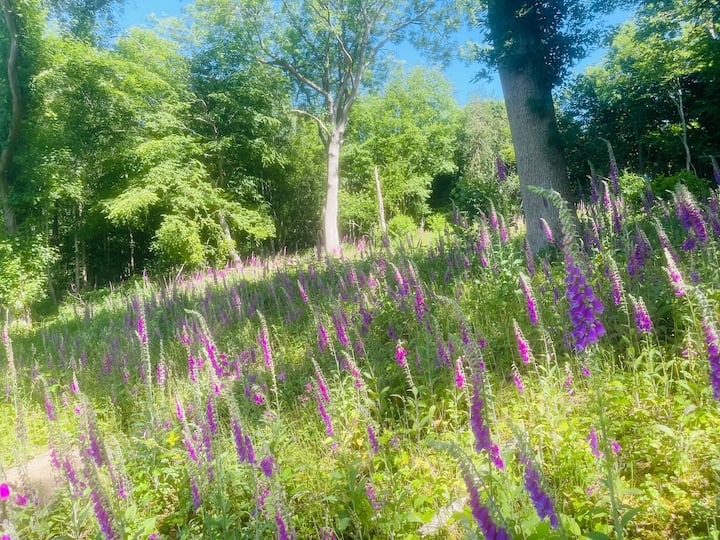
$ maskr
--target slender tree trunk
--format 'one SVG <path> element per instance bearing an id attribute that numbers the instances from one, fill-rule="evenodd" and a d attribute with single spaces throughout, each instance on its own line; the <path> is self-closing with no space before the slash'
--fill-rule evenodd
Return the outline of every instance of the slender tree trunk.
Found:
<path id="1" fill-rule="evenodd" d="M 675 100 L 676 106 L 677 106 L 681 122 L 682 132 L 681 140 L 685 151 L 686 163 L 686 170 L 691 173 L 692 171 L 691 151 L 688 142 L 686 117 L 684 111 L 683 94 L 682 87 L 679 80 L 678 81 L 677 100 Z"/>
<path id="2" fill-rule="evenodd" d="M 323 213 L 324 229 L 324 246 L 327 254 L 336 251 L 340 244 L 338 225 L 339 195 L 339 174 L 340 152 L 342 147 L 344 127 L 340 128 L 336 127 L 327 140 L 327 185 L 326 200 Z"/>
<path id="3" fill-rule="evenodd" d="M 378 202 L 379 219 L 381 234 L 384 239 L 387 235 L 387 227 L 385 217 L 384 203 L 383 198 L 380 180 L 379 177 L 378 167 L 376 165 L 374 168 L 374 176 L 376 187 Z"/>
<path id="4" fill-rule="evenodd" d="M 135 243 L 133 234 L 131 229 L 129 232 L 130 262 L 130 275 L 134 275 L 135 271 Z"/>
<path id="5" fill-rule="evenodd" d="M 237 252 L 233 238 L 225 217 L 221 213 L 219 216 L 219 222 L 224 233 L 226 240 L 228 244 L 229 252 L 234 264 L 238 265 L 241 261 L 241 259 Z"/>
<path id="6" fill-rule="evenodd" d="M 9 46 L 8 45 L 7 73 L 11 96 L 11 118 L 5 145 L 0 154 L 0 199 L 2 199 L 2 205 L 5 229 L 8 234 L 14 234 L 16 229 L 16 223 L 14 211 L 10 205 L 9 198 L 9 172 L 17 145 L 22 117 L 22 99 L 18 74 L 19 37 L 17 28 L 15 7 L 12 0 L 0 0 L 8 32 Z"/>
<path id="7" fill-rule="evenodd" d="M 554 106 L 550 87 L 541 83 L 531 69 L 509 69 L 499 66 L 499 72 L 509 121 L 521 188 L 522 202 L 526 221 L 527 237 L 532 252 L 536 253 L 549 243 L 541 225 L 541 219 L 545 219 L 552 230 L 555 239 L 561 238 L 561 229 L 557 209 L 542 197 L 531 192 L 528 186 L 535 186 L 557 191 L 572 205 L 572 194 L 569 188 L 566 164 L 562 150 L 559 144 L 559 136 Z"/>

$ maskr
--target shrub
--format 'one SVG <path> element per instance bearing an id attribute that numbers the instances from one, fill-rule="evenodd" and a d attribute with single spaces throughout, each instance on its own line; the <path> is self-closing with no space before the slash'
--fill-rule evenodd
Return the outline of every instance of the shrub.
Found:
<path id="1" fill-rule="evenodd" d="M 406 215 L 400 214 L 390 219 L 388 223 L 388 228 L 390 235 L 394 238 L 403 239 L 417 231 L 417 226 L 411 217 Z"/>
<path id="2" fill-rule="evenodd" d="M 166 216 L 162 224 L 156 233 L 153 248 L 160 256 L 163 263 L 168 266 L 177 266 L 184 265 L 190 268 L 196 268 L 202 265 L 204 261 L 204 253 L 202 241 L 196 224 L 176 216 Z"/>
<path id="3" fill-rule="evenodd" d="M 666 195 L 666 192 L 673 192 L 679 183 L 684 184 L 692 194 L 699 198 L 703 198 L 708 192 L 710 186 L 708 181 L 699 177 L 692 173 L 687 171 L 682 171 L 673 175 L 667 176 L 661 175 L 654 178 L 651 182 L 651 186 L 654 193 L 661 196 Z"/>

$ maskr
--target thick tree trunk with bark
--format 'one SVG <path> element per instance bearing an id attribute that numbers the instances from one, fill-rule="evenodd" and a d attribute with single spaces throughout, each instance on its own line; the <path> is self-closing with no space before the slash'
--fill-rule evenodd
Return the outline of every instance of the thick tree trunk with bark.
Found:
<path id="1" fill-rule="evenodd" d="M 338 224 L 339 196 L 339 174 L 340 154 L 343 140 L 344 128 L 335 127 L 327 140 L 326 148 L 327 150 L 327 187 L 326 198 L 323 215 L 324 223 L 324 246 L 326 253 L 330 254 L 337 250 L 340 244 Z"/>
<path id="2" fill-rule="evenodd" d="M 552 230 L 555 239 L 562 237 L 557 209 L 542 197 L 529 191 L 530 185 L 557 191 L 572 205 L 572 194 L 569 188 L 566 164 L 560 143 L 554 106 L 550 86 L 542 83 L 542 79 L 533 72 L 532 68 L 507 69 L 500 65 L 499 71 L 512 137 L 521 189 L 522 201 L 527 230 L 527 238 L 532 252 L 536 253 L 548 244 L 540 219 L 545 219 Z"/>
<path id="3" fill-rule="evenodd" d="M 2 205 L 5 230 L 7 234 L 14 234 L 16 229 L 15 215 L 9 201 L 10 190 L 9 185 L 9 173 L 18 140 L 22 115 L 22 99 L 18 74 L 19 38 L 16 20 L 17 15 L 12 0 L 0 0 L 8 32 L 9 43 L 8 47 L 7 72 L 11 96 L 11 118 L 6 141 L 0 156 L 0 197 Z"/>

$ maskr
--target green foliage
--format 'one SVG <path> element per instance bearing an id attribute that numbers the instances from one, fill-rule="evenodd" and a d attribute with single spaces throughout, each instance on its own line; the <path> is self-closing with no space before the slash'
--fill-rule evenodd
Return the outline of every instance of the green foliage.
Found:
<path id="1" fill-rule="evenodd" d="M 471 101 L 462 112 L 464 117 L 458 143 L 459 179 L 454 186 L 451 193 L 451 199 L 458 209 L 471 215 L 476 215 L 481 211 L 489 213 L 491 200 L 499 212 L 509 217 L 518 211 L 520 198 L 519 182 L 515 169 L 515 158 L 505 106 L 502 102 L 492 101 Z M 504 179 L 499 179 L 498 165 L 503 168 Z"/>
<path id="2" fill-rule="evenodd" d="M 408 73 L 397 71 L 386 85 L 382 94 L 370 94 L 359 99 L 349 125 L 341 171 L 345 194 L 341 210 L 343 220 L 359 226 L 361 233 L 367 233 L 370 227 L 378 221 L 374 169 L 378 167 L 386 215 L 390 217 L 399 214 L 405 214 L 419 220 L 429 213 L 429 200 L 433 180 L 436 176 L 454 173 L 456 168 L 454 161 L 459 115 L 449 84 L 438 71 L 415 68 Z"/>
<path id="3" fill-rule="evenodd" d="M 708 180 L 697 177 L 695 174 L 685 171 L 681 171 L 675 174 L 667 176 L 661 175 L 654 177 L 651 181 L 651 185 L 653 192 L 659 195 L 668 197 L 668 193 L 674 192 L 678 184 L 683 184 L 694 195 L 699 198 L 703 198 L 708 194 L 710 186 Z"/>
<path id="4" fill-rule="evenodd" d="M 640 203 L 648 186 L 648 182 L 643 176 L 626 171 L 624 171 L 618 175 L 618 182 L 619 188 L 626 201 L 635 204 Z M 653 191 L 656 193 L 660 193 L 660 191 Z"/>
<path id="5" fill-rule="evenodd" d="M 412 217 L 407 215 L 399 214 L 400 215 L 393 216 L 387 223 L 388 230 L 391 236 L 402 241 L 407 237 L 417 232 L 417 226 Z"/>
<path id="6" fill-rule="evenodd" d="M 191 221 L 183 219 L 177 216 L 165 216 L 160 226 L 156 231 L 153 249 L 160 253 L 165 263 L 176 266 L 186 265 L 191 269 L 198 268 L 205 260 L 203 246 L 197 224 Z"/>
<path id="7" fill-rule="evenodd" d="M 426 220 L 426 224 L 428 229 L 433 232 L 440 234 L 444 234 L 449 224 L 448 220 L 444 214 L 437 213 L 433 213 L 428 216 Z"/>
<path id="8" fill-rule="evenodd" d="M 0 238 L 0 287 L 0 309 L 8 309 L 13 317 L 28 317 L 33 306 L 45 298 L 47 291 L 47 282 L 48 268 L 53 261 L 53 254 L 44 243 L 45 238 L 24 234 L 19 237 L 11 238 Z"/>
<path id="9" fill-rule="evenodd" d="M 720 109 L 709 98 L 709 92 L 716 92 L 717 70 L 709 58 L 717 58 L 718 48 L 708 47 L 711 35 L 720 29 L 711 12 L 698 7 L 704 2 L 679 2 L 642 3 L 634 20 L 623 24 L 614 32 L 608 52 L 601 65 L 590 67 L 562 93 L 561 103 L 564 143 L 570 154 L 571 173 L 579 181 L 587 175 L 587 160 L 595 164 L 608 162 L 598 142 L 599 137 L 613 141 L 620 168 L 628 168 L 641 175 L 667 175 L 688 167 L 683 142 L 683 116 L 691 161 L 690 167 L 702 177 L 712 177 L 710 160 L 703 156 L 716 154 L 720 143 L 714 128 Z"/>

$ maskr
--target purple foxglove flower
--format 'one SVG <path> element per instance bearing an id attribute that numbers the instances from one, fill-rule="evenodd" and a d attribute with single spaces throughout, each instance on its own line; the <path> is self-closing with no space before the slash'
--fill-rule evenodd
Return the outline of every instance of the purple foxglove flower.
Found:
<path id="1" fill-rule="evenodd" d="M 529 276 L 534 276 L 535 272 L 535 266 L 534 257 L 530 247 L 529 243 L 526 238 L 524 241 L 525 251 L 526 265 L 528 272 Z"/>
<path id="2" fill-rule="evenodd" d="M 489 220 L 490 225 L 494 230 L 498 230 L 499 226 L 499 222 L 497 213 L 493 203 L 492 202 L 490 203 Z"/>
<path id="3" fill-rule="evenodd" d="M 534 467 L 530 459 L 526 456 L 521 454 L 521 461 L 525 466 L 524 478 L 525 478 L 524 484 L 527 491 L 530 496 L 539 518 L 542 520 L 547 516 L 551 526 L 556 530 L 559 526 L 559 521 L 552 500 L 546 492 L 542 489 L 538 470 Z"/>
<path id="4" fill-rule="evenodd" d="M 516 387 L 521 394 L 524 390 L 524 385 L 523 385 L 521 377 L 516 365 L 513 362 L 512 371 L 513 377 L 513 381 Z"/>
<path id="5" fill-rule="evenodd" d="M 271 478 L 274 470 L 274 463 L 275 465 L 274 459 L 272 455 L 268 455 L 261 460 L 259 466 L 262 472 L 267 478 Z"/>
<path id="6" fill-rule="evenodd" d="M 503 182 L 507 177 L 507 166 L 503 160 L 500 156 L 496 156 L 495 161 L 498 178 L 498 182 Z"/>
<path id="7" fill-rule="evenodd" d="M 279 510 L 276 510 L 275 517 L 275 522 L 277 527 L 278 533 L 277 540 L 294 540 L 295 534 L 290 530 L 288 528 Z"/>
<path id="8" fill-rule="evenodd" d="M 367 422 L 367 428 L 368 438 L 372 448 L 374 456 L 378 453 L 379 449 L 378 442 L 373 428 L 370 422 Z"/>
<path id="9" fill-rule="evenodd" d="M 349 340 L 346 333 L 343 319 L 342 314 L 334 313 L 332 319 L 336 330 L 336 334 L 339 342 L 346 348 L 349 344 Z"/>
<path id="10" fill-rule="evenodd" d="M 666 258 L 667 265 L 666 267 L 666 271 L 668 275 L 676 297 L 681 297 L 685 295 L 687 287 L 674 259 L 669 250 L 665 247 L 664 251 Z"/>
<path id="11" fill-rule="evenodd" d="M 706 346 L 710 371 L 711 386 L 713 391 L 713 396 L 715 400 L 720 400 L 720 340 L 715 326 L 711 321 L 705 320 L 703 326 L 703 330 Z"/>
<path id="12" fill-rule="evenodd" d="M 575 348 L 579 351 L 583 351 L 586 347 L 595 343 L 605 334 L 605 328 L 596 316 L 603 312 L 603 306 L 596 297 L 592 288 L 586 283 L 586 279 L 579 267 L 573 261 L 569 256 L 566 261 L 567 276 L 565 280 L 566 288 L 565 296 L 569 303 L 569 315 L 573 328 L 571 335 Z"/>
<path id="13" fill-rule="evenodd" d="M 598 443 L 597 434 L 594 426 L 591 426 L 591 429 L 587 437 L 588 442 L 592 453 L 595 457 L 600 458 L 603 456 L 599 448 Z"/>
<path id="14" fill-rule="evenodd" d="M 464 357 L 460 356 L 456 359 L 455 366 L 455 384 L 458 389 L 462 389 L 465 383 L 465 379 L 463 365 Z"/>
<path id="15" fill-rule="evenodd" d="M 100 529 L 106 540 L 112 540 L 119 539 L 120 535 L 114 528 L 113 523 L 114 519 L 110 512 L 109 504 L 105 496 L 100 493 L 97 489 L 92 489 L 90 496 L 93 504 L 93 510 L 100 527 Z"/>
<path id="16" fill-rule="evenodd" d="M 469 498 L 469 505 L 471 509 L 471 513 L 483 534 L 487 540 L 508 540 L 511 538 L 505 529 L 495 524 L 491 516 L 488 508 L 482 504 L 480 494 L 472 476 L 469 471 L 464 470 L 463 474 Z"/>
<path id="17" fill-rule="evenodd" d="M 330 417 L 325 408 L 324 402 L 321 396 L 319 391 L 315 391 L 316 399 L 319 413 L 325 424 L 326 428 L 326 434 L 331 437 L 334 435 L 334 431 Z"/>
<path id="18" fill-rule="evenodd" d="M 308 303 L 308 296 L 305 288 L 300 280 L 298 280 L 297 285 L 298 283 L 298 288 L 301 298 L 302 299 L 304 303 Z"/>
<path id="19" fill-rule="evenodd" d="M 532 357 L 532 354 L 530 350 L 528 341 L 525 338 L 517 322 L 513 318 L 514 329 L 514 333 L 519 353 L 521 358 L 524 363 L 529 363 Z"/>
<path id="20" fill-rule="evenodd" d="M 419 285 L 415 287 L 415 309 L 416 317 L 418 322 L 422 322 L 424 316 L 430 312 L 425 301 L 423 297 L 422 291 Z"/>
<path id="21" fill-rule="evenodd" d="M 407 363 L 406 359 L 407 351 L 404 347 L 401 341 L 397 341 L 395 352 L 395 357 L 397 362 L 399 366 L 404 368 Z"/>
<path id="22" fill-rule="evenodd" d="M 675 194 L 675 212 L 683 227 L 688 231 L 689 235 L 687 242 L 692 246 L 697 241 L 704 243 L 707 238 L 707 234 L 702 213 L 698 207 L 694 198 L 687 188 L 683 184 L 678 184 Z"/>
<path id="23" fill-rule="evenodd" d="M 530 321 L 533 326 L 537 325 L 538 318 L 537 315 L 537 306 L 530 282 L 528 277 L 521 273 L 519 279 L 520 287 L 524 294 L 526 299 L 527 309 Z"/>
<path id="24" fill-rule="evenodd" d="M 261 328 L 260 332 L 258 336 L 258 342 L 261 346 L 263 353 L 264 360 L 267 368 L 272 370 L 274 367 L 271 345 L 269 341 L 269 337 L 267 327 L 263 318 L 261 321 Z"/>
<path id="25" fill-rule="evenodd" d="M 633 310 L 634 319 L 637 331 L 640 335 L 644 333 L 649 334 L 652 332 L 652 322 L 650 318 L 645 304 L 642 298 L 635 299 L 634 297 L 631 297 Z"/>
<path id="26" fill-rule="evenodd" d="M 543 218 L 541 218 L 540 221 L 540 226 L 544 233 L 546 238 L 547 242 L 551 244 L 554 242 L 553 234 L 551 229 L 547 221 Z"/>
<path id="27" fill-rule="evenodd" d="M 322 323 L 318 323 L 318 347 L 321 353 L 323 353 L 326 351 L 328 344 L 328 339 L 326 330 Z"/>
<path id="28" fill-rule="evenodd" d="M 504 469 L 504 464 L 499 454 L 499 449 L 491 440 L 489 427 L 483 416 L 484 408 L 484 402 L 480 395 L 479 391 L 480 381 L 476 379 L 470 410 L 471 415 L 470 417 L 471 427 L 476 440 L 475 445 L 475 449 L 479 454 L 483 449 L 487 452 L 491 460 L 498 469 Z"/>
<path id="29" fill-rule="evenodd" d="M 377 499 L 377 496 L 371 483 L 366 481 L 365 492 L 367 497 L 373 509 L 377 511 L 382 509 L 382 505 L 380 503 Z"/>
<path id="30" fill-rule="evenodd" d="M 630 251 L 630 255 L 628 259 L 627 271 L 629 276 L 634 277 L 636 276 L 642 279 L 644 275 L 644 269 L 646 262 L 652 257 L 652 248 L 644 232 L 638 229 L 634 239 L 634 246 Z"/>
<path id="31" fill-rule="evenodd" d="M 508 242 L 508 233 L 504 218 L 502 215 L 498 215 L 499 223 L 499 231 L 501 240 L 504 245 Z"/>

